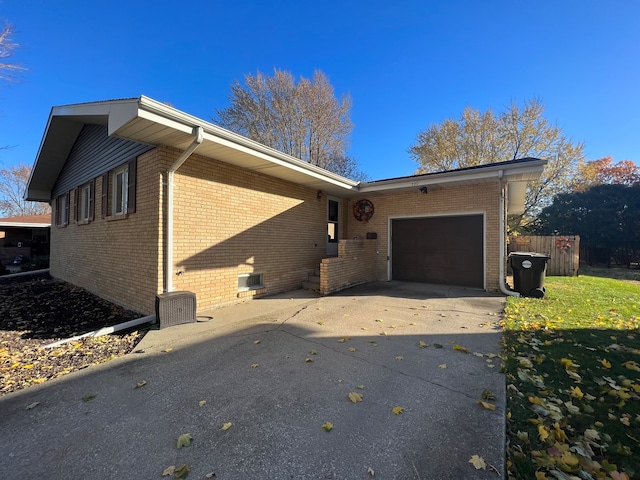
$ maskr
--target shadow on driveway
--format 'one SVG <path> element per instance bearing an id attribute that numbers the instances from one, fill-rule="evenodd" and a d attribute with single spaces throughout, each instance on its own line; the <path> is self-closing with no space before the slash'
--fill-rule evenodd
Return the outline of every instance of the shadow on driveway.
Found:
<path id="1" fill-rule="evenodd" d="M 137 353 L 0 398 L 2 478 L 161 478 L 165 467 L 186 464 L 192 469 L 189 478 L 244 479 L 367 479 L 373 470 L 377 479 L 496 479 L 496 471 L 476 469 L 468 462 L 472 455 L 481 456 L 504 476 L 505 384 L 497 356 L 501 332 L 496 328 L 505 298 L 474 291 L 439 287 L 391 282 L 358 287 L 327 298 L 300 291 L 213 310 L 211 322 L 182 325 L 147 333 Z M 486 410 L 477 403 L 485 390 L 495 393 L 495 411 Z M 191 433 L 194 443 L 179 450 L 176 445 L 178 435 Z M 354 404 L 348 399 L 351 392 L 362 394 L 362 401 Z M 334 425 L 329 433 L 322 429 L 327 421 Z M 402 414 L 393 414 L 394 407 L 403 407 Z M 468 349 L 469 353 L 454 349 L 455 345 Z"/>

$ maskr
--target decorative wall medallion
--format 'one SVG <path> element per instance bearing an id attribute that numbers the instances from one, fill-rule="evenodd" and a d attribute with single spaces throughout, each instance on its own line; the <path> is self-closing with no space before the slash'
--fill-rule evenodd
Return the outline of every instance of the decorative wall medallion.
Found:
<path id="1" fill-rule="evenodd" d="M 358 200 L 354 205 L 353 210 L 354 216 L 358 221 L 367 222 L 370 220 L 374 213 L 374 205 L 370 200 L 366 199 Z"/>

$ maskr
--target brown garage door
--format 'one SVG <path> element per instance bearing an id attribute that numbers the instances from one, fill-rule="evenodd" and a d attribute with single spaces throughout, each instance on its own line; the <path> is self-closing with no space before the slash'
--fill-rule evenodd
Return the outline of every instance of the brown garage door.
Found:
<path id="1" fill-rule="evenodd" d="M 399 280 L 483 288 L 483 215 L 418 218 L 392 220 L 392 279 Z"/>

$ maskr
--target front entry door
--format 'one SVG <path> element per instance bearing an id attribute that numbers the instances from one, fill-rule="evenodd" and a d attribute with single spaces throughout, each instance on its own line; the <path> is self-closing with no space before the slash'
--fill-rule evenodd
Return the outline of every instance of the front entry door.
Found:
<path id="1" fill-rule="evenodd" d="M 338 256 L 339 225 L 340 204 L 339 200 L 329 198 L 327 205 L 327 247 L 326 252 L 327 256 Z"/>

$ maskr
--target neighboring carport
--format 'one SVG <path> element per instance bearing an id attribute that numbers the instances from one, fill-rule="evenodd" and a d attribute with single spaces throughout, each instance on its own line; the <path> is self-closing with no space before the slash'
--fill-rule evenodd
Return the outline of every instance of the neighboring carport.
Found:
<path id="1" fill-rule="evenodd" d="M 483 215 L 461 215 L 457 216 L 441 216 L 421 218 L 410 218 L 392 219 L 391 224 L 392 280 L 398 280 L 481 288 L 484 288 L 484 268 Z"/>

